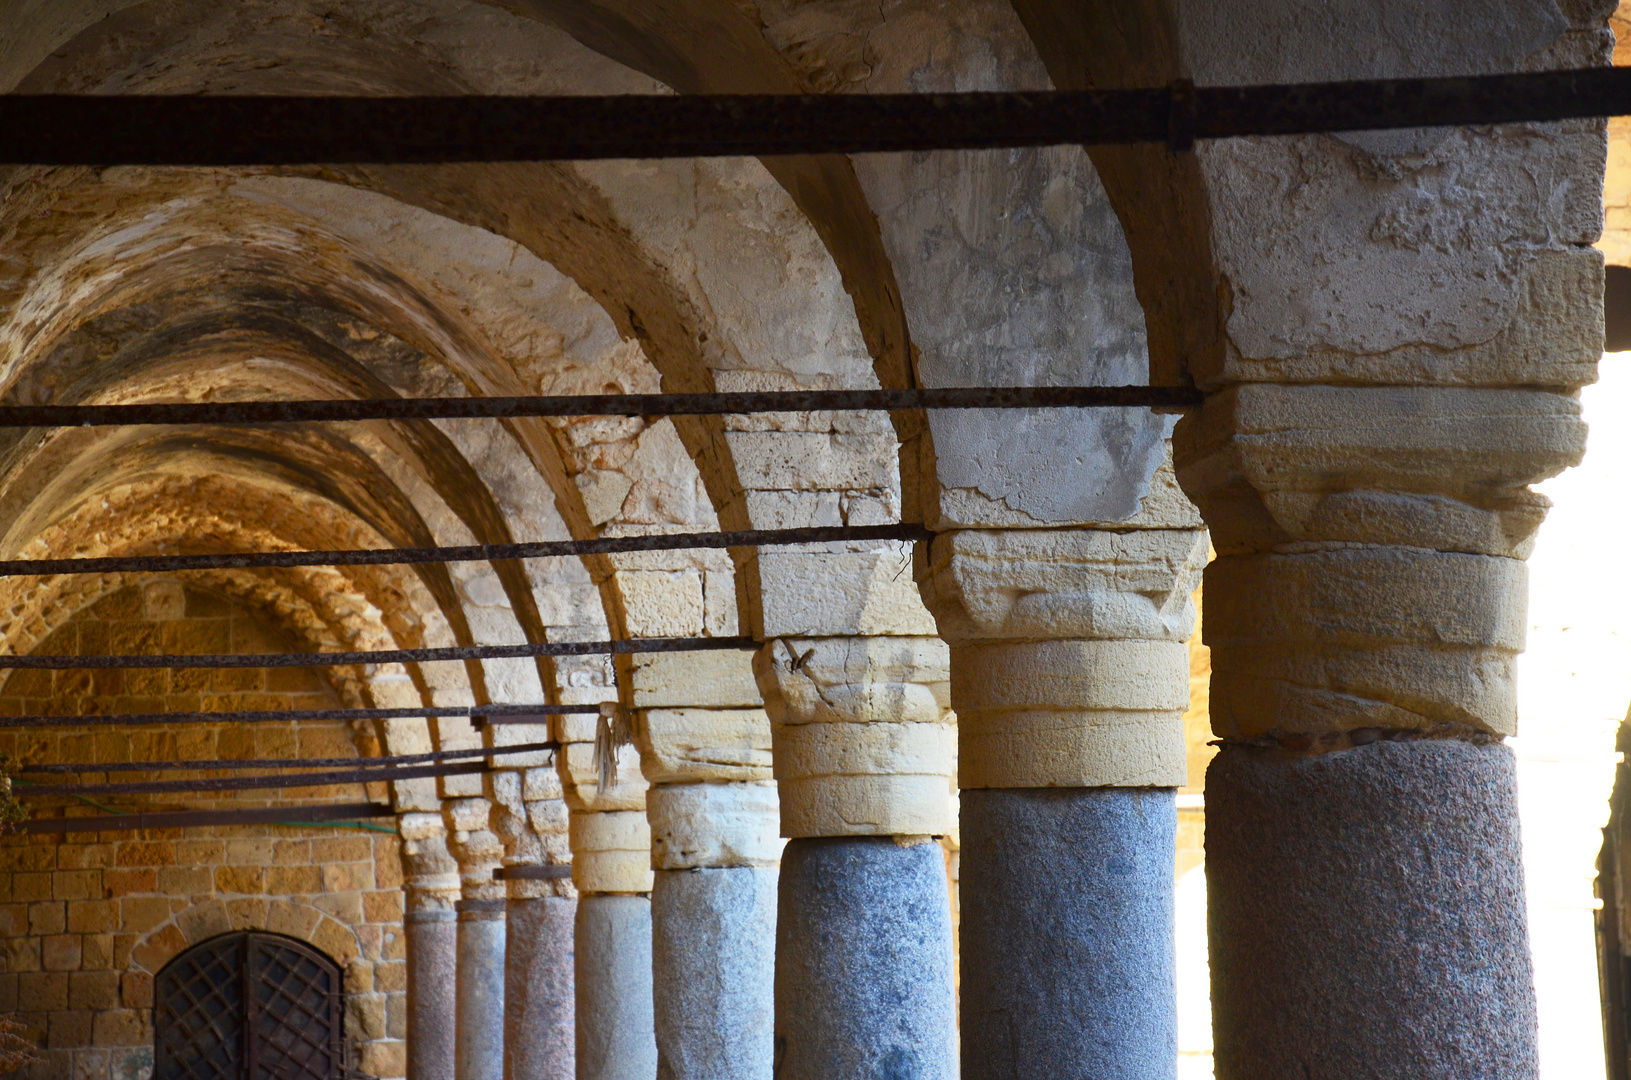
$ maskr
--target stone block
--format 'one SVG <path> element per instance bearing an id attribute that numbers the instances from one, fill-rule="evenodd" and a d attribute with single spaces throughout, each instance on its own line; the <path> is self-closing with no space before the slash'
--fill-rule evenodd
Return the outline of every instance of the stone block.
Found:
<path id="1" fill-rule="evenodd" d="M 1207 536 L 1204 530 L 1064 530 L 966 531 L 939 534 L 930 546 L 926 572 L 920 577 L 924 600 L 935 613 L 940 636 L 953 644 L 995 639 L 1142 639 L 1185 642 L 1194 630 L 1195 615 L 1191 599 L 1207 560 Z"/>
<path id="2" fill-rule="evenodd" d="M 650 571 L 622 570 L 615 579 L 623 599 L 628 630 L 632 636 L 678 637 L 700 634 L 704 625 L 703 575 L 695 571 Z"/>
<path id="3" fill-rule="evenodd" d="M 114 935 L 109 933 L 92 933 L 83 935 L 81 966 L 82 970 L 110 970 L 114 968 Z"/>
<path id="4" fill-rule="evenodd" d="M 287 895 L 314 894 L 322 890 L 321 869 L 313 864 L 303 866 L 274 866 L 266 868 L 264 874 L 265 885 L 262 891 L 274 895 Z"/>
<path id="5" fill-rule="evenodd" d="M 66 928 L 66 904 L 61 901 L 46 901 L 30 904 L 28 910 L 29 934 L 40 936 L 63 933 Z"/>
<path id="6" fill-rule="evenodd" d="M 711 708 L 760 707 L 763 703 L 755 678 L 751 653 L 736 651 L 637 654 L 632 658 L 633 674 L 632 681 L 633 701 L 635 708 Z"/>
<path id="7" fill-rule="evenodd" d="M 133 971 L 120 974 L 120 996 L 122 1004 L 128 1009 L 150 1009 L 153 1005 L 154 975 L 145 972 Z"/>
<path id="8" fill-rule="evenodd" d="M 1207 571 L 1206 597 L 1212 668 L 1211 724 L 1219 736 L 1242 737 L 1278 732 L 1332 732 L 1364 727 L 1417 729 L 1450 723 L 1505 736 L 1516 731 L 1514 665 L 1524 641 L 1527 579 L 1524 565 L 1515 559 L 1376 546 L 1253 557 L 1221 557 Z"/>
<path id="9" fill-rule="evenodd" d="M 89 1045 L 92 1041 L 96 1015 L 88 1010 L 66 1010 L 50 1012 L 46 1045 L 49 1049 L 73 1048 Z"/>
<path id="10" fill-rule="evenodd" d="M 233 923 L 224 901 L 212 899 L 182 911 L 176 916 L 175 923 L 190 943 L 196 943 L 231 931 Z"/>
<path id="11" fill-rule="evenodd" d="M 160 891 L 172 896 L 207 896 L 215 892 L 215 879 L 213 869 L 207 867 L 162 867 L 157 870 L 158 887 Z"/>
<path id="12" fill-rule="evenodd" d="M 1252 385 L 1231 388 L 1209 398 L 1204 408 L 1179 424 L 1175 437 L 1181 480 L 1205 513 L 1220 555 L 1261 551 L 1290 543 L 1325 542 L 1410 545 L 1523 558 L 1548 504 L 1525 487 L 1579 462 L 1586 436 L 1575 397 L 1531 390 L 1401 387 L 1380 388 Z"/>
<path id="13" fill-rule="evenodd" d="M 70 932 L 83 934 L 108 933 L 120 929 L 120 903 L 115 900 L 86 900 L 82 901 L 70 901 L 67 905 L 67 927 Z"/>
<path id="14" fill-rule="evenodd" d="M 923 604 L 912 576 L 912 553 L 903 545 L 888 545 L 873 551 L 803 552 L 769 548 L 759 555 L 762 630 L 764 637 L 851 635 L 934 635 L 935 621 Z"/>
<path id="15" fill-rule="evenodd" d="M 229 917 L 235 930 L 250 929 L 258 929 L 264 926 L 269 903 L 264 899 L 257 897 L 238 897 L 226 901 Z"/>
<path id="16" fill-rule="evenodd" d="M 121 929 L 138 934 L 146 933 L 169 920 L 170 910 L 168 901 L 165 897 L 143 896 L 125 897 L 120 901 L 121 917 Z"/>
<path id="17" fill-rule="evenodd" d="M 9 937 L 0 940 L 0 955 L 4 958 L 3 969 L 10 973 L 37 972 L 42 970 L 41 939 L 34 937 Z"/>
<path id="18" fill-rule="evenodd" d="M 92 1041 L 96 1046 L 112 1047 L 139 1046 L 152 1041 L 152 1029 L 147 1015 L 143 1010 L 125 1009 L 114 1009 L 96 1013 L 93 1025 Z"/>
<path id="19" fill-rule="evenodd" d="M 949 649 L 941 639 L 921 637 L 845 637 L 841 638 L 787 639 L 770 642 L 754 656 L 755 672 L 767 692 L 765 706 L 771 720 L 777 724 L 890 722 L 901 723 L 950 723 Z"/>
<path id="20" fill-rule="evenodd" d="M 603 791 L 599 788 L 597 771 L 594 766 L 592 744 L 574 743 L 561 748 L 557 755 L 557 767 L 563 781 L 567 804 L 574 810 L 609 812 L 643 810 L 647 783 L 641 771 L 638 751 L 633 747 L 625 747 L 618 752 L 613 784 Z"/>
<path id="21" fill-rule="evenodd" d="M 214 869 L 215 890 L 219 893 L 246 894 L 258 894 L 265 891 L 265 876 L 263 868 L 254 866 L 221 866 Z"/>
<path id="22" fill-rule="evenodd" d="M 321 917 L 321 913 L 309 906 L 285 900 L 275 900 L 268 906 L 266 927 L 269 931 L 307 940 Z"/>
<path id="23" fill-rule="evenodd" d="M 573 857 L 573 882 L 580 891 L 591 893 L 649 893 L 651 886 L 651 832 L 645 813 L 636 811 L 605 813 L 573 813 L 571 820 L 571 842 Z"/>
<path id="24" fill-rule="evenodd" d="M 829 490 L 836 491 L 898 488 L 896 449 L 894 433 L 837 433 L 754 431 L 727 431 L 726 436 L 743 486 L 749 489 L 792 491 Z"/>
<path id="25" fill-rule="evenodd" d="M 749 709 L 649 709 L 636 713 L 635 736 L 645 777 L 652 784 L 712 781 L 746 781 L 770 779 L 771 755 L 770 721 L 763 708 Z"/>
<path id="26" fill-rule="evenodd" d="M 361 1044 L 358 1049 L 359 1069 L 366 1075 L 388 1080 L 407 1076 L 407 1043 L 401 1040 L 385 1041 L 377 1040 Z"/>
<path id="27" fill-rule="evenodd" d="M 63 972 L 43 972 L 36 971 L 18 973 L 18 994 L 21 1001 L 26 1003 L 25 1011 L 34 1013 L 56 1010 L 65 1010 L 68 1006 L 68 975 Z"/>
<path id="28" fill-rule="evenodd" d="M 41 942 L 41 958 L 43 968 L 47 971 L 76 971 L 80 966 L 82 951 L 80 935 L 60 934 L 44 937 Z"/>
<path id="29" fill-rule="evenodd" d="M 647 812 L 651 837 L 651 863 L 655 870 L 773 866 L 779 861 L 782 845 L 778 835 L 779 805 L 775 783 L 707 783 L 655 786 L 648 795 Z"/>
<path id="30" fill-rule="evenodd" d="M 142 968 L 155 974 L 171 959 L 185 949 L 190 944 L 174 924 L 164 926 L 132 949 L 131 959 Z"/>
<path id="31" fill-rule="evenodd" d="M 105 1010 L 118 1007 L 120 1003 L 120 973 L 111 971 L 80 971 L 71 973 L 69 977 L 69 1008 L 74 1009 Z"/>

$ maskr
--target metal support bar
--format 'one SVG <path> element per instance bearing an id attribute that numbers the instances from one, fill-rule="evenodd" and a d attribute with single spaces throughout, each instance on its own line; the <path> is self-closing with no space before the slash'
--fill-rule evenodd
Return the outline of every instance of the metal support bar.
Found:
<path id="1" fill-rule="evenodd" d="M 1117 407 L 1187 408 L 1201 404 L 1202 392 L 1186 387 L 1134 386 L 966 388 L 509 397 L 406 398 L 95 405 L 0 405 L 0 428 L 148 425 L 244 424 L 331 421 L 614 416 L 735 415 L 778 412 Z M 0 147 L 4 146 L 4 127 L 0 118 Z M 0 115 L 8 97 L 0 94 Z"/>
<path id="2" fill-rule="evenodd" d="M 570 878 L 572 874 L 571 864 L 533 864 L 529 865 L 499 866 L 493 870 L 494 881 L 541 880 L 552 880 Z"/>
<path id="3" fill-rule="evenodd" d="M 1631 70 L 1593 69 L 1430 79 L 1390 79 L 1244 87 L 1171 87 L 1123 90 L 889 95 L 797 95 L 320 97 L 127 95 L 0 95 L 0 162 L 47 165 L 282 165 L 322 163 L 407 163 L 875 153 L 1082 144 L 1167 143 L 1181 153 L 1192 139 L 1557 120 L 1618 115 L 1631 111 Z"/>
<path id="4" fill-rule="evenodd" d="M 224 810 L 144 812 L 116 815 L 79 816 L 35 819 L 20 824 L 20 831 L 28 833 L 76 833 L 258 824 L 289 824 L 343 821 L 393 816 L 395 811 L 388 805 L 377 803 L 345 804 Z"/>
<path id="5" fill-rule="evenodd" d="M 411 779 L 478 774 L 489 770 L 489 763 L 474 762 L 395 768 L 358 768 L 299 774 L 283 774 L 267 776 L 211 778 L 190 780 L 87 784 L 33 785 L 15 788 L 14 793 L 19 798 L 53 797 L 258 790 L 328 786 L 338 784 L 399 781 Z"/>
<path id="6" fill-rule="evenodd" d="M 186 571 L 195 570 L 321 566 L 388 565 L 512 560 L 564 556 L 605 555 L 635 552 L 866 541 L 929 541 L 935 534 L 918 524 L 864 525 L 724 532 L 680 533 L 611 537 L 583 540 L 433 547 L 299 551 L 23 560 L 0 560 L 0 576 Z"/>
<path id="7" fill-rule="evenodd" d="M 758 646 L 751 637 L 714 638 L 647 638 L 607 641 L 544 643 L 322 653 L 250 654 L 76 655 L 0 655 L 0 669 L 35 669 L 60 670 L 130 668 L 155 669 L 193 669 L 337 666 L 559 656 L 605 655 L 754 649 Z"/>
<path id="8" fill-rule="evenodd" d="M 239 723 L 323 721 L 350 721 L 407 718 L 470 717 L 476 727 L 487 719 L 499 723 L 538 723 L 553 715 L 600 715 L 600 705 L 536 705 L 437 706 L 390 708 L 252 710 L 243 711 L 126 713 L 54 716 L 40 715 L 0 716 L 0 727 L 52 727 L 119 726 L 203 722 L 224 724 Z"/>
<path id="9" fill-rule="evenodd" d="M 369 768 L 408 765 L 475 757 L 488 757 L 557 750 L 558 742 L 549 741 L 498 747 L 481 747 L 416 754 L 350 758 L 213 759 L 209 760 L 25 764 L 17 770 L 22 775 L 168 771 L 177 770 L 225 770 L 345 767 L 355 765 Z"/>

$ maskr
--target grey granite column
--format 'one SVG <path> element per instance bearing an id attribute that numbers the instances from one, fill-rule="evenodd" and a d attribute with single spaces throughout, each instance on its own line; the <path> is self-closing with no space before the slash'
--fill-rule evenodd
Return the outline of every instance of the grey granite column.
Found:
<path id="1" fill-rule="evenodd" d="M 777 930 L 776 985 L 776 1080 L 956 1080 L 955 1003 L 952 992 L 950 912 L 943 849 L 926 838 L 916 844 L 892 837 L 792 839 L 783 852 Z"/>
<path id="2" fill-rule="evenodd" d="M 1176 815 L 1172 788 L 1021 788 L 966 790 L 962 798 L 962 854 L 963 1076 L 969 1080 L 1153 1080 L 1174 1075 L 1176 1054 L 1173 903 Z"/>
<path id="3" fill-rule="evenodd" d="M 579 1080 L 650 1080 L 658 1074 L 654 1034 L 651 902 L 647 896 L 635 894 L 581 894 L 578 903 L 575 932 L 576 974 L 576 1061 Z"/>
<path id="4" fill-rule="evenodd" d="M 574 1076 L 575 1032 L 574 941 L 577 900 L 561 896 L 511 897 L 508 903 L 506 934 L 506 970 L 504 1048 L 507 1080 L 570 1080 Z"/>
<path id="5" fill-rule="evenodd" d="M 504 1042 L 506 947 L 505 899 L 466 899 L 458 901 L 457 944 L 457 1057 L 455 1073 L 457 1080 L 504 1080 Z"/>
<path id="6" fill-rule="evenodd" d="M 652 899 L 655 1018 L 662 1080 L 771 1080 L 773 1074 L 774 984 L 778 871 L 775 867 L 731 867 L 657 871 Z"/>
<path id="7" fill-rule="evenodd" d="M 456 1042 L 457 931 L 454 912 L 449 908 L 410 907 L 404 918 L 407 970 L 407 1024 L 408 1080 L 443 1080 L 455 1074 Z M 410 888 L 410 905 L 416 899 Z"/>
<path id="8" fill-rule="evenodd" d="M 1226 746 L 1208 770 L 1206 846 L 1217 1075 L 1222 1080 L 1333 1080 L 1361 1076 L 1530 1080 L 1537 1076 L 1535 1003 L 1527 934 L 1513 757 L 1508 747 L 1451 740 L 1383 741 L 1313 757 Z"/>

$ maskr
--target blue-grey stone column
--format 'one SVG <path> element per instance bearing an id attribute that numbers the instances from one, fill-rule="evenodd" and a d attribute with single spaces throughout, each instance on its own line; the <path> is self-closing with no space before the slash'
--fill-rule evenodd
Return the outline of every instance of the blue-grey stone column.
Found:
<path id="1" fill-rule="evenodd" d="M 644 894 L 580 894 L 577 907 L 575 933 L 576 975 L 576 1059 L 578 1080 L 652 1080 L 657 1074 L 656 1046 L 654 1041 L 651 900 Z"/>
<path id="2" fill-rule="evenodd" d="M 652 897 L 655 1022 L 659 1052 L 659 1075 L 665 1080 L 773 1080 L 773 983 L 775 966 L 777 869 L 771 866 L 658 870 Z"/>
<path id="3" fill-rule="evenodd" d="M 955 827 L 951 785 L 955 732 L 949 710 L 945 644 L 934 638 L 855 638 L 778 639 L 754 659 L 772 729 L 784 848 L 779 886 L 775 986 L 775 1080 L 955 1080 L 957 1075 L 952 923 L 944 850 L 936 838 Z"/>
<path id="4" fill-rule="evenodd" d="M 458 1080 L 504 1080 L 504 1037 L 506 954 L 506 900 L 498 898 L 463 899 L 457 902 L 457 1057 L 455 1075 Z"/>
<path id="5" fill-rule="evenodd" d="M 906 844 L 891 837 L 792 839 L 783 852 L 777 930 L 776 997 L 777 1001 L 776 1080 L 832 1080 L 836 1078 L 909 1078 L 913 1080 L 953 1080 L 957 1077 L 951 955 L 951 921 L 943 848 L 929 838 Z"/>
<path id="6" fill-rule="evenodd" d="M 440 1080 L 454 1074 L 456 1067 L 456 1041 L 457 931 L 452 898 L 434 895 L 445 890 L 418 890 L 410 883 L 404 925 L 406 941 L 408 1029 L 407 1034 L 408 1080 Z M 439 901 L 447 906 L 432 906 L 431 901 Z"/>
<path id="7" fill-rule="evenodd" d="M 961 806 L 961 924 L 963 1076 L 973 1078 L 1140 1080 L 1173 1076 L 1176 1057 L 1173 903 L 1176 816 L 1171 788 L 1020 788 L 964 791 Z"/>

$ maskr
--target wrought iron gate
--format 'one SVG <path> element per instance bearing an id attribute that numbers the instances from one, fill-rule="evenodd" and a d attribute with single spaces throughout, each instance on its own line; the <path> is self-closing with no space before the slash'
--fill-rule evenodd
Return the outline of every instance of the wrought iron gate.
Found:
<path id="1" fill-rule="evenodd" d="M 345 1075 L 342 1035 L 342 987 L 339 967 L 320 952 L 296 940 L 272 934 L 241 932 L 214 937 L 177 956 L 159 973 L 155 988 L 155 1080 L 341 1080 Z"/>

